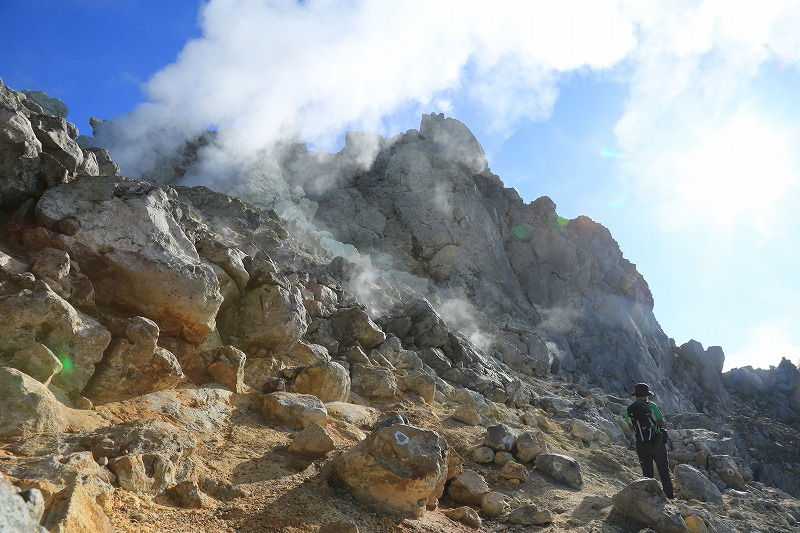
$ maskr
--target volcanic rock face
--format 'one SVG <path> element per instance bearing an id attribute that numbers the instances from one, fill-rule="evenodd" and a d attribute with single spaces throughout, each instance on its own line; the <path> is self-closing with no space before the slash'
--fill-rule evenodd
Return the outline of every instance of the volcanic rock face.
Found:
<path id="1" fill-rule="evenodd" d="M 304 513 L 308 492 L 330 490 L 320 498 L 353 506 L 339 490 L 311 482 L 317 472 L 383 513 L 401 513 L 422 521 L 441 497 L 465 506 L 440 514 L 474 527 L 557 522 L 569 530 L 564 514 L 520 498 L 532 482 L 579 495 L 610 475 L 605 493 L 639 477 L 622 417 L 633 382 L 648 381 L 667 416 L 676 481 L 688 495 L 745 507 L 753 514 L 718 516 L 717 508 L 667 507 L 647 483 L 632 484 L 613 505 L 650 493 L 652 512 L 624 515 L 666 530 L 700 526 L 729 531 L 759 513 L 775 513 L 800 492 L 799 453 L 800 373 L 789 360 L 770 370 L 739 369 L 722 375 L 724 351 L 692 341 L 677 347 L 658 327 L 648 286 L 604 227 L 584 217 L 564 221 L 546 196 L 526 205 L 491 172 L 479 143 L 464 124 L 440 115 L 424 115 L 419 129 L 388 139 L 369 133 L 350 133 L 340 154 L 314 154 L 295 144 L 281 147 L 231 171 L 231 182 L 212 189 L 176 185 L 180 177 L 203 170 L 189 167 L 214 136 L 211 132 L 150 172 L 146 181 L 121 177 L 109 154 L 67 122 L 64 104 L 38 93 L 18 93 L 0 84 L 0 405 L 0 468 L 17 486 L 39 491 L 43 502 L 28 494 L 34 513 L 21 515 L 18 495 L 4 490 L 0 502 L 16 521 L 33 519 L 53 530 L 108 530 L 140 501 L 169 499 L 194 510 L 208 528 L 231 528 L 207 509 L 267 491 L 280 506 L 235 527 L 280 531 L 289 527 L 358 529 L 350 516 Z M 790 506 L 776 523 L 797 524 Z M 128 503 L 115 508 L 115 494 Z M 383 521 L 374 530 L 393 529 Z"/>
<path id="2" fill-rule="evenodd" d="M 337 186 L 312 197 L 319 205 L 315 220 L 329 229 L 335 237 L 374 258 L 373 263 L 390 263 L 392 267 L 429 279 L 441 298 L 467 299 L 473 307 L 471 313 L 499 318 L 483 332 L 490 341 L 490 353 L 519 371 L 526 367 L 544 375 L 558 368 L 588 377 L 605 388 L 622 392 L 638 381 L 658 382 L 672 373 L 672 347 L 652 314 L 653 300 L 646 282 L 622 253 L 607 230 L 584 216 L 569 222 L 557 216 L 554 203 L 546 196 L 526 206 L 513 189 L 504 188 L 499 178 L 490 172 L 477 140 L 462 123 L 439 115 L 425 115 L 420 129 L 378 143 L 381 148 L 369 169 L 350 172 L 346 161 L 357 147 L 346 145 L 336 160 L 319 169 L 296 152 L 286 168 L 304 168 L 307 174 L 330 172 L 331 167 L 342 169 Z M 691 400 L 667 380 L 658 396 L 669 408 L 691 409 Z"/>

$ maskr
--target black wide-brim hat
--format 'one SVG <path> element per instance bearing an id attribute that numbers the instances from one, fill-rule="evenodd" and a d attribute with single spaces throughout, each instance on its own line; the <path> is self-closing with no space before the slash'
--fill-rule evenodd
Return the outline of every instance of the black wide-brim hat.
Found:
<path id="1" fill-rule="evenodd" d="M 635 385 L 635 389 L 631 396 L 635 396 L 639 397 L 644 396 L 655 396 L 649 389 L 648 384 L 644 383 L 639 383 Z"/>

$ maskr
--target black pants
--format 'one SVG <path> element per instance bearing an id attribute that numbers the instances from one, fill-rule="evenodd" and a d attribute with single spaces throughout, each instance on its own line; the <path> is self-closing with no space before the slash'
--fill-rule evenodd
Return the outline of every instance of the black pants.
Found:
<path id="1" fill-rule="evenodd" d="M 654 478 L 654 461 L 658 471 L 659 475 L 665 495 L 670 499 L 674 498 L 673 486 L 671 481 L 666 448 L 666 443 L 663 434 L 659 434 L 656 440 L 648 443 L 640 442 L 636 442 L 636 450 L 644 476 L 650 478 Z"/>

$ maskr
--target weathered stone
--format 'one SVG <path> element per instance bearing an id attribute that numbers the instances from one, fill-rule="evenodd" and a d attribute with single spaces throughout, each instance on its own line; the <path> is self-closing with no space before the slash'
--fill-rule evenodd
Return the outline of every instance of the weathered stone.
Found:
<path id="1" fill-rule="evenodd" d="M 510 461 L 513 461 L 514 457 L 510 452 L 502 451 L 497 451 L 494 455 L 493 462 L 497 465 L 502 467 L 503 466 Z"/>
<path id="2" fill-rule="evenodd" d="M 374 431 L 363 441 L 346 451 L 335 464 L 335 476 L 349 488 L 357 498 L 384 511 L 421 516 L 426 508 L 434 508 L 443 492 L 446 479 L 449 448 L 445 439 L 435 432 L 404 425 L 395 425 Z"/>
<path id="3" fill-rule="evenodd" d="M 308 327 L 308 317 L 297 290 L 288 290 L 276 285 L 264 285 L 249 291 L 242 299 L 238 305 L 224 312 L 220 327 L 228 337 L 231 343 L 243 348 L 256 347 L 265 347 L 276 357 L 288 352 L 304 335 Z"/>
<path id="4" fill-rule="evenodd" d="M 293 437 L 292 441 L 288 448 L 288 451 L 303 456 L 316 457 L 324 455 L 335 448 L 334 442 L 325 429 L 325 428 L 316 423 L 311 423 Z"/>
<path id="5" fill-rule="evenodd" d="M 442 351 L 441 349 L 429 347 L 419 351 L 418 355 L 423 362 L 430 367 L 439 375 L 441 375 L 452 367 L 452 363 Z"/>
<path id="6" fill-rule="evenodd" d="M 370 318 L 365 311 L 358 308 L 352 308 L 341 312 L 331 319 L 331 325 L 337 341 L 341 344 L 346 345 L 350 345 L 354 342 L 358 342 L 363 349 L 370 349 L 380 344 L 386 340 L 386 335 Z"/>
<path id="7" fill-rule="evenodd" d="M 720 507 L 722 506 L 723 502 L 722 496 L 719 490 L 704 474 L 697 469 L 687 464 L 678 464 L 674 470 L 674 475 L 676 484 L 682 497 L 687 500 L 694 499 L 705 502 L 708 502 Z"/>
<path id="8" fill-rule="evenodd" d="M 37 433 L 60 432 L 64 430 L 67 422 L 61 405 L 52 394 L 44 385 L 17 369 L 5 367 L 0 367 L 0 431 L 0 439 L 12 437 L 27 437 Z"/>
<path id="9" fill-rule="evenodd" d="M 540 454 L 548 451 L 549 447 L 544 436 L 539 430 L 535 432 L 524 432 L 519 435 L 516 441 L 515 457 L 521 462 L 526 463 L 535 459 Z"/>
<path id="10" fill-rule="evenodd" d="M 470 507 L 466 506 L 445 510 L 444 513 L 450 519 L 461 523 L 469 527 L 476 529 L 480 529 L 482 525 L 482 521 L 476 511 Z"/>
<path id="11" fill-rule="evenodd" d="M 43 524 L 50 532 L 59 533 L 69 533 L 75 531 L 82 531 L 104 533 L 111 533 L 115 531 L 103 507 L 89 489 L 78 479 L 73 479 L 67 488 L 55 495 L 50 503 L 49 510 L 43 520 Z"/>
<path id="12" fill-rule="evenodd" d="M 360 364 L 355 364 L 351 366 L 351 378 L 353 391 L 363 397 L 377 401 L 388 401 L 394 399 L 397 392 L 397 381 L 393 372 L 387 368 L 371 366 Z"/>
<path id="13" fill-rule="evenodd" d="M 186 508 L 191 508 L 196 509 L 206 507 L 210 504 L 208 497 L 199 487 L 195 481 L 185 480 L 167 489 L 167 493 L 171 500 L 181 507 Z"/>
<path id="14" fill-rule="evenodd" d="M 336 362 L 327 362 L 303 368 L 295 378 L 291 385 L 290 390 L 294 392 L 313 395 L 317 397 L 323 402 L 338 402 L 348 401 L 350 394 L 350 376 L 346 369 Z"/>
<path id="15" fill-rule="evenodd" d="M 23 90 L 22 93 L 25 97 L 38 105 L 44 114 L 55 117 L 66 118 L 68 114 L 68 107 L 58 98 L 48 96 L 47 94 L 41 91 L 27 90 Z"/>
<path id="16" fill-rule="evenodd" d="M 286 354 L 284 358 L 290 362 L 287 364 L 304 365 L 310 366 L 330 361 L 330 355 L 325 347 L 318 344 L 308 343 L 300 339 L 296 344 L 292 346 Z"/>
<path id="17" fill-rule="evenodd" d="M 470 453 L 470 459 L 479 464 L 484 463 L 489 463 L 494 460 L 495 452 L 490 448 L 486 446 L 480 446 L 473 449 Z"/>
<path id="18" fill-rule="evenodd" d="M 347 360 L 350 364 L 359 364 L 370 365 L 372 364 L 370 360 L 359 345 L 353 345 L 345 350 L 344 355 Z"/>
<path id="19" fill-rule="evenodd" d="M 218 330 L 214 331 L 206 335 L 197 343 L 190 343 L 181 338 L 167 337 L 161 333 L 159 337 L 159 345 L 167 349 L 175 355 L 185 375 L 195 383 L 200 384 L 210 381 L 212 377 L 207 370 L 208 366 L 214 362 L 218 351 L 223 345 Z"/>
<path id="20" fill-rule="evenodd" d="M 88 494 L 90 498 L 106 511 L 111 511 L 114 499 L 114 489 L 110 482 L 113 476 L 107 469 L 99 465 L 90 451 L 70 451 L 70 445 L 59 450 L 55 449 L 48 451 L 56 454 L 43 457 L 22 458 L 4 466 L 5 470 L 16 480 L 20 487 L 39 492 L 42 496 L 43 504 L 48 510 L 52 509 L 54 500 L 59 496 L 69 497 L 72 485 L 77 481 Z"/>
<path id="21" fill-rule="evenodd" d="M 500 476 L 508 480 L 523 482 L 527 481 L 529 474 L 527 468 L 523 465 L 514 461 L 508 461 L 503 466 L 499 472 Z"/>
<path id="22" fill-rule="evenodd" d="M 228 345 L 221 348 L 217 351 L 217 359 L 206 368 L 210 374 L 220 383 L 228 387 L 236 393 L 243 393 L 245 389 L 244 377 L 244 373 L 246 361 L 246 354 L 232 345 Z"/>
<path id="23" fill-rule="evenodd" d="M 573 436 L 579 438 L 585 442 L 590 443 L 597 440 L 597 436 L 598 430 L 586 421 L 579 419 L 572 419 L 570 423 L 570 431 Z"/>
<path id="24" fill-rule="evenodd" d="M 51 281 L 48 285 L 61 297 L 68 299 L 71 291 L 70 269 L 71 263 L 69 254 L 61 250 L 57 250 L 53 248 L 45 248 L 37 253 L 31 266 L 31 271 L 37 278 Z M 60 292 L 58 288 L 62 289 Z"/>
<path id="25" fill-rule="evenodd" d="M 407 392 L 412 392 L 421 398 L 424 402 L 429 404 L 433 403 L 436 391 L 436 378 L 421 370 L 412 372 L 402 377 L 398 380 L 398 385 L 401 390 Z"/>
<path id="26" fill-rule="evenodd" d="M 511 451 L 514 447 L 517 437 L 516 433 L 510 428 L 504 424 L 496 424 L 487 428 L 483 444 L 497 451 Z"/>
<path id="27" fill-rule="evenodd" d="M 25 500 L 15 486 L 5 479 L 0 472 L 0 531 L 19 532 L 45 533 L 47 530 L 40 526 L 41 512 L 32 511 Z"/>
<path id="28" fill-rule="evenodd" d="M 727 455 L 713 455 L 709 457 L 709 466 L 710 470 L 717 474 L 719 477 L 727 486 L 736 490 L 744 490 L 745 486 L 745 482 L 744 478 L 740 472 L 738 467 L 732 458 Z"/>
<path id="29" fill-rule="evenodd" d="M 116 475 L 118 484 L 123 488 L 130 491 L 140 493 L 144 492 L 161 493 L 169 487 L 184 481 L 193 481 L 196 475 L 193 459 L 196 443 L 190 431 L 177 429 L 163 422 L 152 420 L 121 424 L 97 430 L 88 441 L 96 458 L 107 457 L 109 469 Z"/>
<path id="30" fill-rule="evenodd" d="M 483 476 L 471 469 L 467 469 L 451 480 L 447 491 L 449 496 L 454 502 L 463 504 L 479 506 L 484 495 L 490 491 L 489 486 Z"/>
<path id="31" fill-rule="evenodd" d="M 363 428 L 371 428 L 375 423 L 377 413 L 376 409 L 365 406 L 342 402 L 332 402 L 325 405 L 329 415 L 347 423 L 356 425 Z"/>
<path id="32" fill-rule="evenodd" d="M 506 499 L 505 495 L 499 492 L 489 492 L 482 497 L 481 506 L 482 511 L 490 518 L 497 518 L 508 511 L 510 507 Z"/>
<path id="33" fill-rule="evenodd" d="M 287 392 L 274 392 L 263 396 L 263 414 L 269 421 L 291 427 L 304 428 L 315 422 L 324 428 L 327 423 L 327 412 L 324 405 L 316 396 Z"/>
<path id="34" fill-rule="evenodd" d="M 552 516 L 549 510 L 541 510 L 534 504 L 525 504 L 513 510 L 508 517 L 508 521 L 513 524 L 526 525 L 542 525 L 553 522 Z"/>
<path id="35" fill-rule="evenodd" d="M 658 481 L 650 478 L 642 478 L 628 485 L 612 497 L 614 509 L 624 516 L 653 528 L 658 532 L 669 533 L 684 533 L 688 531 L 686 524 L 675 507 L 667 505 L 667 499 Z"/>
<path id="36" fill-rule="evenodd" d="M 43 384 L 48 385 L 53 377 L 63 369 L 63 365 L 50 349 L 44 345 L 39 343 L 22 350 L 16 352 L 9 362 L 9 366 L 16 368 L 27 374 Z"/>
<path id="37" fill-rule="evenodd" d="M 209 265 L 200 260 L 196 250 L 175 218 L 175 207 L 168 191 L 150 183 L 104 177 L 80 177 L 68 185 L 60 185 L 48 189 L 36 205 L 36 219 L 46 227 L 56 227 L 63 219 L 75 219 L 81 229 L 72 235 L 51 233 L 52 247 L 65 250 L 73 257 L 81 257 L 81 270 L 92 282 L 98 303 L 125 306 L 158 323 L 161 330 L 195 342 L 214 329 L 216 315 L 222 301 L 217 276 Z M 113 212 L 113 224 L 108 221 Z"/>
<path id="38" fill-rule="evenodd" d="M 169 351 L 157 345 L 159 330 L 157 323 L 143 317 L 134 317 L 127 321 L 124 338 L 114 340 L 102 362 L 84 391 L 84 395 L 97 404 L 118 401 L 166 389 L 172 388 L 185 378 L 176 357 Z"/>
<path id="39" fill-rule="evenodd" d="M 535 464 L 536 468 L 555 481 L 566 485 L 574 489 L 579 489 L 583 486 L 583 481 L 579 463 L 574 459 L 565 455 L 550 453 L 541 453 L 536 457 Z"/>
<path id="40" fill-rule="evenodd" d="M 453 419 L 464 423 L 471 426 L 477 426 L 481 424 L 482 419 L 477 407 L 473 404 L 462 404 L 456 408 L 452 416 Z"/>
<path id="41" fill-rule="evenodd" d="M 62 370 L 52 378 L 51 384 L 71 394 L 79 394 L 95 371 L 95 364 L 99 362 L 111 340 L 111 334 L 94 319 L 76 310 L 67 302 L 51 290 L 45 283 L 37 281 L 33 285 L 33 290 L 26 289 L 0 299 L 0 316 L 5 317 L 0 323 L 0 352 L 14 353 L 43 343 L 59 360 L 63 366 Z"/>

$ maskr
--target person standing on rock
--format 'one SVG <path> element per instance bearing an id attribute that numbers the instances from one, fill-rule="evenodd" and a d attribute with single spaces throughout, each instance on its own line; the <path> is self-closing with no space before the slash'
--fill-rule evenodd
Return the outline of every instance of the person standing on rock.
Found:
<path id="1" fill-rule="evenodd" d="M 669 437 L 666 431 L 663 414 L 659 407 L 653 402 L 649 401 L 650 396 L 654 396 L 646 383 L 637 383 L 634 392 L 635 400 L 627 409 L 623 416 L 624 420 L 635 433 L 636 441 L 636 451 L 644 477 L 654 478 L 654 462 L 658 471 L 665 495 L 670 499 L 674 498 L 673 488 L 670 476 L 667 454 L 666 444 Z"/>

